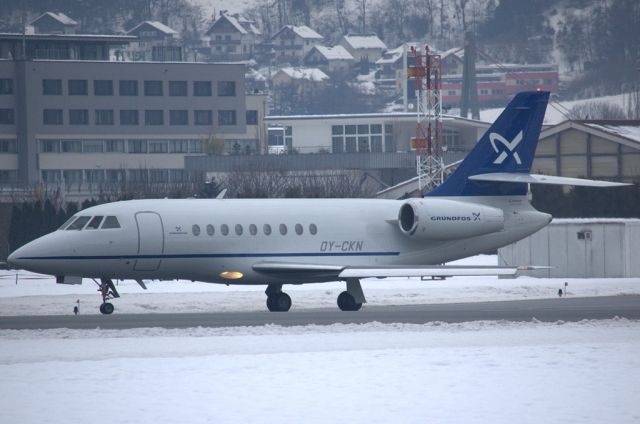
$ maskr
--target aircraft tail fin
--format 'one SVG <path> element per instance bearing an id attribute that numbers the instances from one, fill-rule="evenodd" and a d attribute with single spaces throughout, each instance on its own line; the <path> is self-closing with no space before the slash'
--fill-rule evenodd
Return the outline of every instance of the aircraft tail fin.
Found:
<path id="1" fill-rule="evenodd" d="M 536 149 L 550 92 L 526 92 L 518 93 L 458 167 L 454 173 L 439 186 L 424 196 L 475 196 L 526 195 L 527 184 L 519 182 L 489 181 L 470 180 L 469 177 L 479 174 L 506 173 L 529 174 Z"/>

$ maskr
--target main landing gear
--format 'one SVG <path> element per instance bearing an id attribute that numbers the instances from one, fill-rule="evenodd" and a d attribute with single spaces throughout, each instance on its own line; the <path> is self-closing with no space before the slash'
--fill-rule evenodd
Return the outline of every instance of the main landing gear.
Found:
<path id="1" fill-rule="evenodd" d="M 347 290 L 338 295 L 337 301 L 338 307 L 343 311 L 358 311 L 366 301 L 359 279 L 346 279 Z M 265 292 L 267 296 L 266 304 L 269 311 L 274 312 L 286 312 L 290 309 L 292 302 L 289 295 L 282 291 L 282 284 L 269 284 Z"/>
<path id="2" fill-rule="evenodd" d="M 343 311 L 358 311 L 366 301 L 359 279 L 347 279 L 346 282 L 347 286 L 347 290 L 343 292 L 338 296 L 337 301 L 338 307 Z"/>
<path id="3" fill-rule="evenodd" d="M 114 298 L 119 298 L 120 296 L 115 287 L 111 279 L 100 279 L 100 283 L 97 283 L 99 287 L 98 291 L 100 292 L 102 297 L 103 303 L 101 304 L 99 309 L 101 313 L 105 315 L 109 315 L 113 313 L 114 309 L 114 305 L 107 301 Z"/>
<path id="4" fill-rule="evenodd" d="M 290 296 L 286 293 L 282 291 L 282 284 L 269 284 L 265 292 L 267 296 L 267 302 L 266 300 L 267 308 L 272 312 L 286 312 L 290 309 L 292 302 Z"/>

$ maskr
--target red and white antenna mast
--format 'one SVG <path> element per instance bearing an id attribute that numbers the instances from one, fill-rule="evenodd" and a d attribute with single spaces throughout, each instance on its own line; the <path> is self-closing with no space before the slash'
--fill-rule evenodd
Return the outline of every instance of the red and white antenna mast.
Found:
<path id="1" fill-rule="evenodd" d="M 424 53 L 411 46 L 411 52 L 415 60 L 414 65 L 408 67 L 408 77 L 414 80 L 415 84 L 417 118 L 416 137 L 411 139 L 411 146 L 416 152 L 416 163 L 420 196 L 426 191 L 431 190 L 441 184 L 444 178 L 442 106 L 441 85 L 441 55 L 430 53 L 429 45 L 425 45 Z"/>

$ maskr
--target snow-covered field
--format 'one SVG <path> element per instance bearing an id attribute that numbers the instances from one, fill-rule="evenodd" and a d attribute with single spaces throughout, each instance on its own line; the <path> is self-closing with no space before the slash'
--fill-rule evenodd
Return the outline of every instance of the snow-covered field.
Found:
<path id="1" fill-rule="evenodd" d="M 366 279 L 362 283 L 369 305 L 397 305 L 533 299 L 557 297 L 558 288 L 564 288 L 564 282 L 568 281 L 568 297 L 605 296 L 627 294 L 640 294 L 640 278 L 622 279 L 546 279 L 523 277 L 512 279 L 499 279 L 495 277 L 456 277 L 444 280 L 425 281 L 415 278 Z M 247 311 L 266 310 L 264 286 L 228 286 L 185 281 L 147 282 L 148 291 L 144 291 L 133 281 L 126 280 L 118 283 L 117 287 L 122 297 L 113 301 L 118 313 L 222 312 L 227 311 Z M 96 285 L 88 278 L 79 286 L 57 285 L 53 278 L 21 273 L 17 284 L 11 271 L 2 271 L 0 281 L 0 316 L 19 315 L 45 315 L 70 314 L 76 301 L 80 300 L 81 314 L 99 314 L 98 308 L 101 302 Z M 284 286 L 293 299 L 292 309 L 313 308 L 336 308 L 337 295 L 346 288 L 344 283 L 335 282 L 297 286 Z M 493 255 L 481 255 L 451 263 L 459 265 L 497 265 L 497 257 Z"/>
<path id="2" fill-rule="evenodd" d="M 459 324 L 434 323 L 425 325 L 381 324 L 284 327 L 277 326 L 211 329 L 198 328 L 185 330 L 141 329 L 120 331 L 86 330 L 0 331 L 0 422 L 5 423 L 283 423 L 372 422 L 425 423 L 631 423 L 640 421 L 640 323 L 626 320 L 551 324 L 539 323 L 478 322 Z"/>
<path id="3" fill-rule="evenodd" d="M 640 422 L 640 322 L 621 319 L 570 323 L 467 322 L 459 324 L 431 323 L 422 325 L 373 323 L 344 325 L 284 327 L 274 326 L 221 328 L 102 330 L 0 330 L 0 423 L 213 423 L 437 422 L 442 423 L 565 423 Z M 364 288 L 371 304 L 394 304 L 460 302 L 555 297 L 564 280 L 521 278 L 510 280 L 481 277 L 430 281 L 411 279 L 365 280 Z M 252 310 L 265 309 L 263 287 L 232 287 L 186 282 L 149 282 L 149 293 L 143 292 L 134 281 L 120 282 L 121 298 L 114 302 L 119 313 Z M 100 300 L 89 279 L 81 286 L 59 286 L 51 278 L 35 279 L 23 274 L 17 285 L 9 272 L 4 273 L 11 278 L 0 279 L 0 314 L 69 314 L 77 299 L 81 300 L 81 314 L 96 313 Z M 640 293 L 640 280 L 569 280 L 569 296 L 589 296 Z M 294 300 L 294 308 L 335 307 L 335 299 L 344 284 L 332 283 L 287 288 Z M 478 256 L 457 263 L 495 265 L 496 256 Z"/>

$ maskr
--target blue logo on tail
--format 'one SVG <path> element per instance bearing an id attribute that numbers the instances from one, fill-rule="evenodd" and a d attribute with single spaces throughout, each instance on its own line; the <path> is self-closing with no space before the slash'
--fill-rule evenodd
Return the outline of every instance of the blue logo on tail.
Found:
<path id="1" fill-rule="evenodd" d="M 516 183 L 468 181 L 468 177 L 473 175 L 499 172 L 518 173 L 529 173 L 532 165 L 549 96 L 549 92 L 523 92 L 517 94 L 494 123 L 458 167 L 455 172 L 438 187 L 425 196 L 477 196 L 522 195 L 526 194 L 526 184 Z"/>

